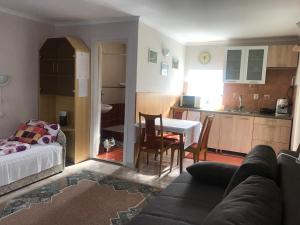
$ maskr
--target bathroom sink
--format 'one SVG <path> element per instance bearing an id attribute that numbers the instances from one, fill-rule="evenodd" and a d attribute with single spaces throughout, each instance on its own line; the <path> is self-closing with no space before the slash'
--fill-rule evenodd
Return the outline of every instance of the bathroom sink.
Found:
<path id="1" fill-rule="evenodd" d="M 106 113 L 112 110 L 113 107 L 111 105 L 105 104 L 101 104 L 101 113 Z"/>

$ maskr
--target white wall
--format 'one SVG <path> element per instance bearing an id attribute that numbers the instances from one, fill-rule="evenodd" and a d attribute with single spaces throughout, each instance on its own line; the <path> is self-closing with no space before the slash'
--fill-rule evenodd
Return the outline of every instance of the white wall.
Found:
<path id="1" fill-rule="evenodd" d="M 299 60 L 298 69 L 296 77 L 296 99 L 294 113 L 293 122 L 292 139 L 291 143 L 291 147 L 293 151 L 296 151 L 298 146 L 300 143 L 300 58 Z"/>
<path id="2" fill-rule="evenodd" d="M 224 46 L 218 45 L 208 45 L 206 46 L 187 46 L 186 49 L 185 71 L 185 75 L 187 75 L 189 70 L 223 70 L 224 64 L 224 53 L 225 49 Z M 199 56 L 201 52 L 209 52 L 211 55 L 211 61 L 207 64 L 205 65 L 201 64 L 199 60 Z"/>
<path id="3" fill-rule="evenodd" d="M 0 74 L 5 74 L 9 75 L 11 79 L 9 84 L 3 90 L 5 102 L 4 103 L 4 109 L 0 110 L 5 112 L 6 116 L 0 119 L 0 138 L 5 138 L 13 134 L 19 124 L 23 123 L 32 118 L 37 118 L 38 114 L 38 95 L 39 63 L 39 49 L 48 36 L 54 35 L 54 27 L 46 24 L 35 22 L 30 20 L 0 12 Z"/>
<path id="4" fill-rule="evenodd" d="M 137 78 L 137 92 L 152 92 L 174 94 L 179 94 L 182 92 L 183 84 L 184 72 L 185 50 L 185 46 L 168 37 L 156 30 L 140 22 L 139 24 L 138 43 L 138 55 Z M 150 48 L 158 52 L 158 60 L 157 64 L 148 63 L 148 49 Z M 166 62 L 169 66 L 169 72 L 168 76 L 161 76 L 161 62 Z M 172 57 L 175 57 L 179 59 L 179 69 L 172 69 Z M 170 50 L 170 56 L 166 57 L 162 56 L 162 48 L 166 48 Z"/>
<path id="5" fill-rule="evenodd" d="M 92 127 L 91 132 L 92 140 L 91 153 L 94 157 L 97 153 L 97 146 L 99 146 L 99 141 L 100 129 L 99 129 L 101 109 L 100 102 L 100 93 L 101 81 L 99 80 L 98 49 L 99 42 L 109 41 L 107 42 L 116 41 L 124 41 L 127 45 L 126 78 L 126 97 L 125 114 L 126 118 L 124 126 L 125 131 L 124 144 L 126 151 L 124 151 L 124 163 L 128 166 L 133 166 L 134 158 L 134 151 L 135 129 L 134 125 L 135 121 L 135 105 L 136 83 L 137 71 L 136 73 L 137 62 L 138 32 L 138 20 L 134 21 L 100 24 L 80 25 L 56 27 L 56 36 L 75 36 L 82 39 L 92 50 L 91 59 L 92 75 L 91 79 L 92 85 L 92 112 L 91 119 L 92 117 L 91 125 Z"/>

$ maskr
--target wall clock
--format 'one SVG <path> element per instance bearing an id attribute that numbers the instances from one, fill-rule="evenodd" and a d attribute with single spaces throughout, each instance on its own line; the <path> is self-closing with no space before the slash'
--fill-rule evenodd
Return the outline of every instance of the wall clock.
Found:
<path id="1" fill-rule="evenodd" d="M 201 54 L 200 52 L 199 59 L 200 63 L 203 64 L 208 64 L 210 62 L 211 58 L 211 56 L 209 52 L 202 52 Z"/>

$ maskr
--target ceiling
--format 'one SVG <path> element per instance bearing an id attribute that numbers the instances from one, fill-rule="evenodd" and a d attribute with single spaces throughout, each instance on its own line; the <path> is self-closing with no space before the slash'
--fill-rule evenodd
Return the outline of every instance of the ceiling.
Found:
<path id="1" fill-rule="evenodd" d="M 136 18 L 137 15 L 147 24 L 170 36 L 179 42 L 187 44 L 211 41 L 225 41 L 235 39 L 242 39 L 272 37 L 291 36 L 295 36 L 300 34 L 299 29 L 295 24 L 300 21 L 300 0 L 50 0 L 0 0 L 0 7 L 11 10 L 25 15 L 54 24 L 58 24 L 90 22 L 113 21 L 117 19 L 128 20 Z"/>

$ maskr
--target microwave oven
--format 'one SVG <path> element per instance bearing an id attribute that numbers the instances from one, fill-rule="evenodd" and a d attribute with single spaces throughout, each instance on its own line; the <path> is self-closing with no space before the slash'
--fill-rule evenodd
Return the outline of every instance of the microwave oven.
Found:
<path id="1" fill-rule="evenodd" d="M 182 95 L 180 101 L 180 107 L 193 108 L 200 108 L 200 97 L 198 96 Z"/>

